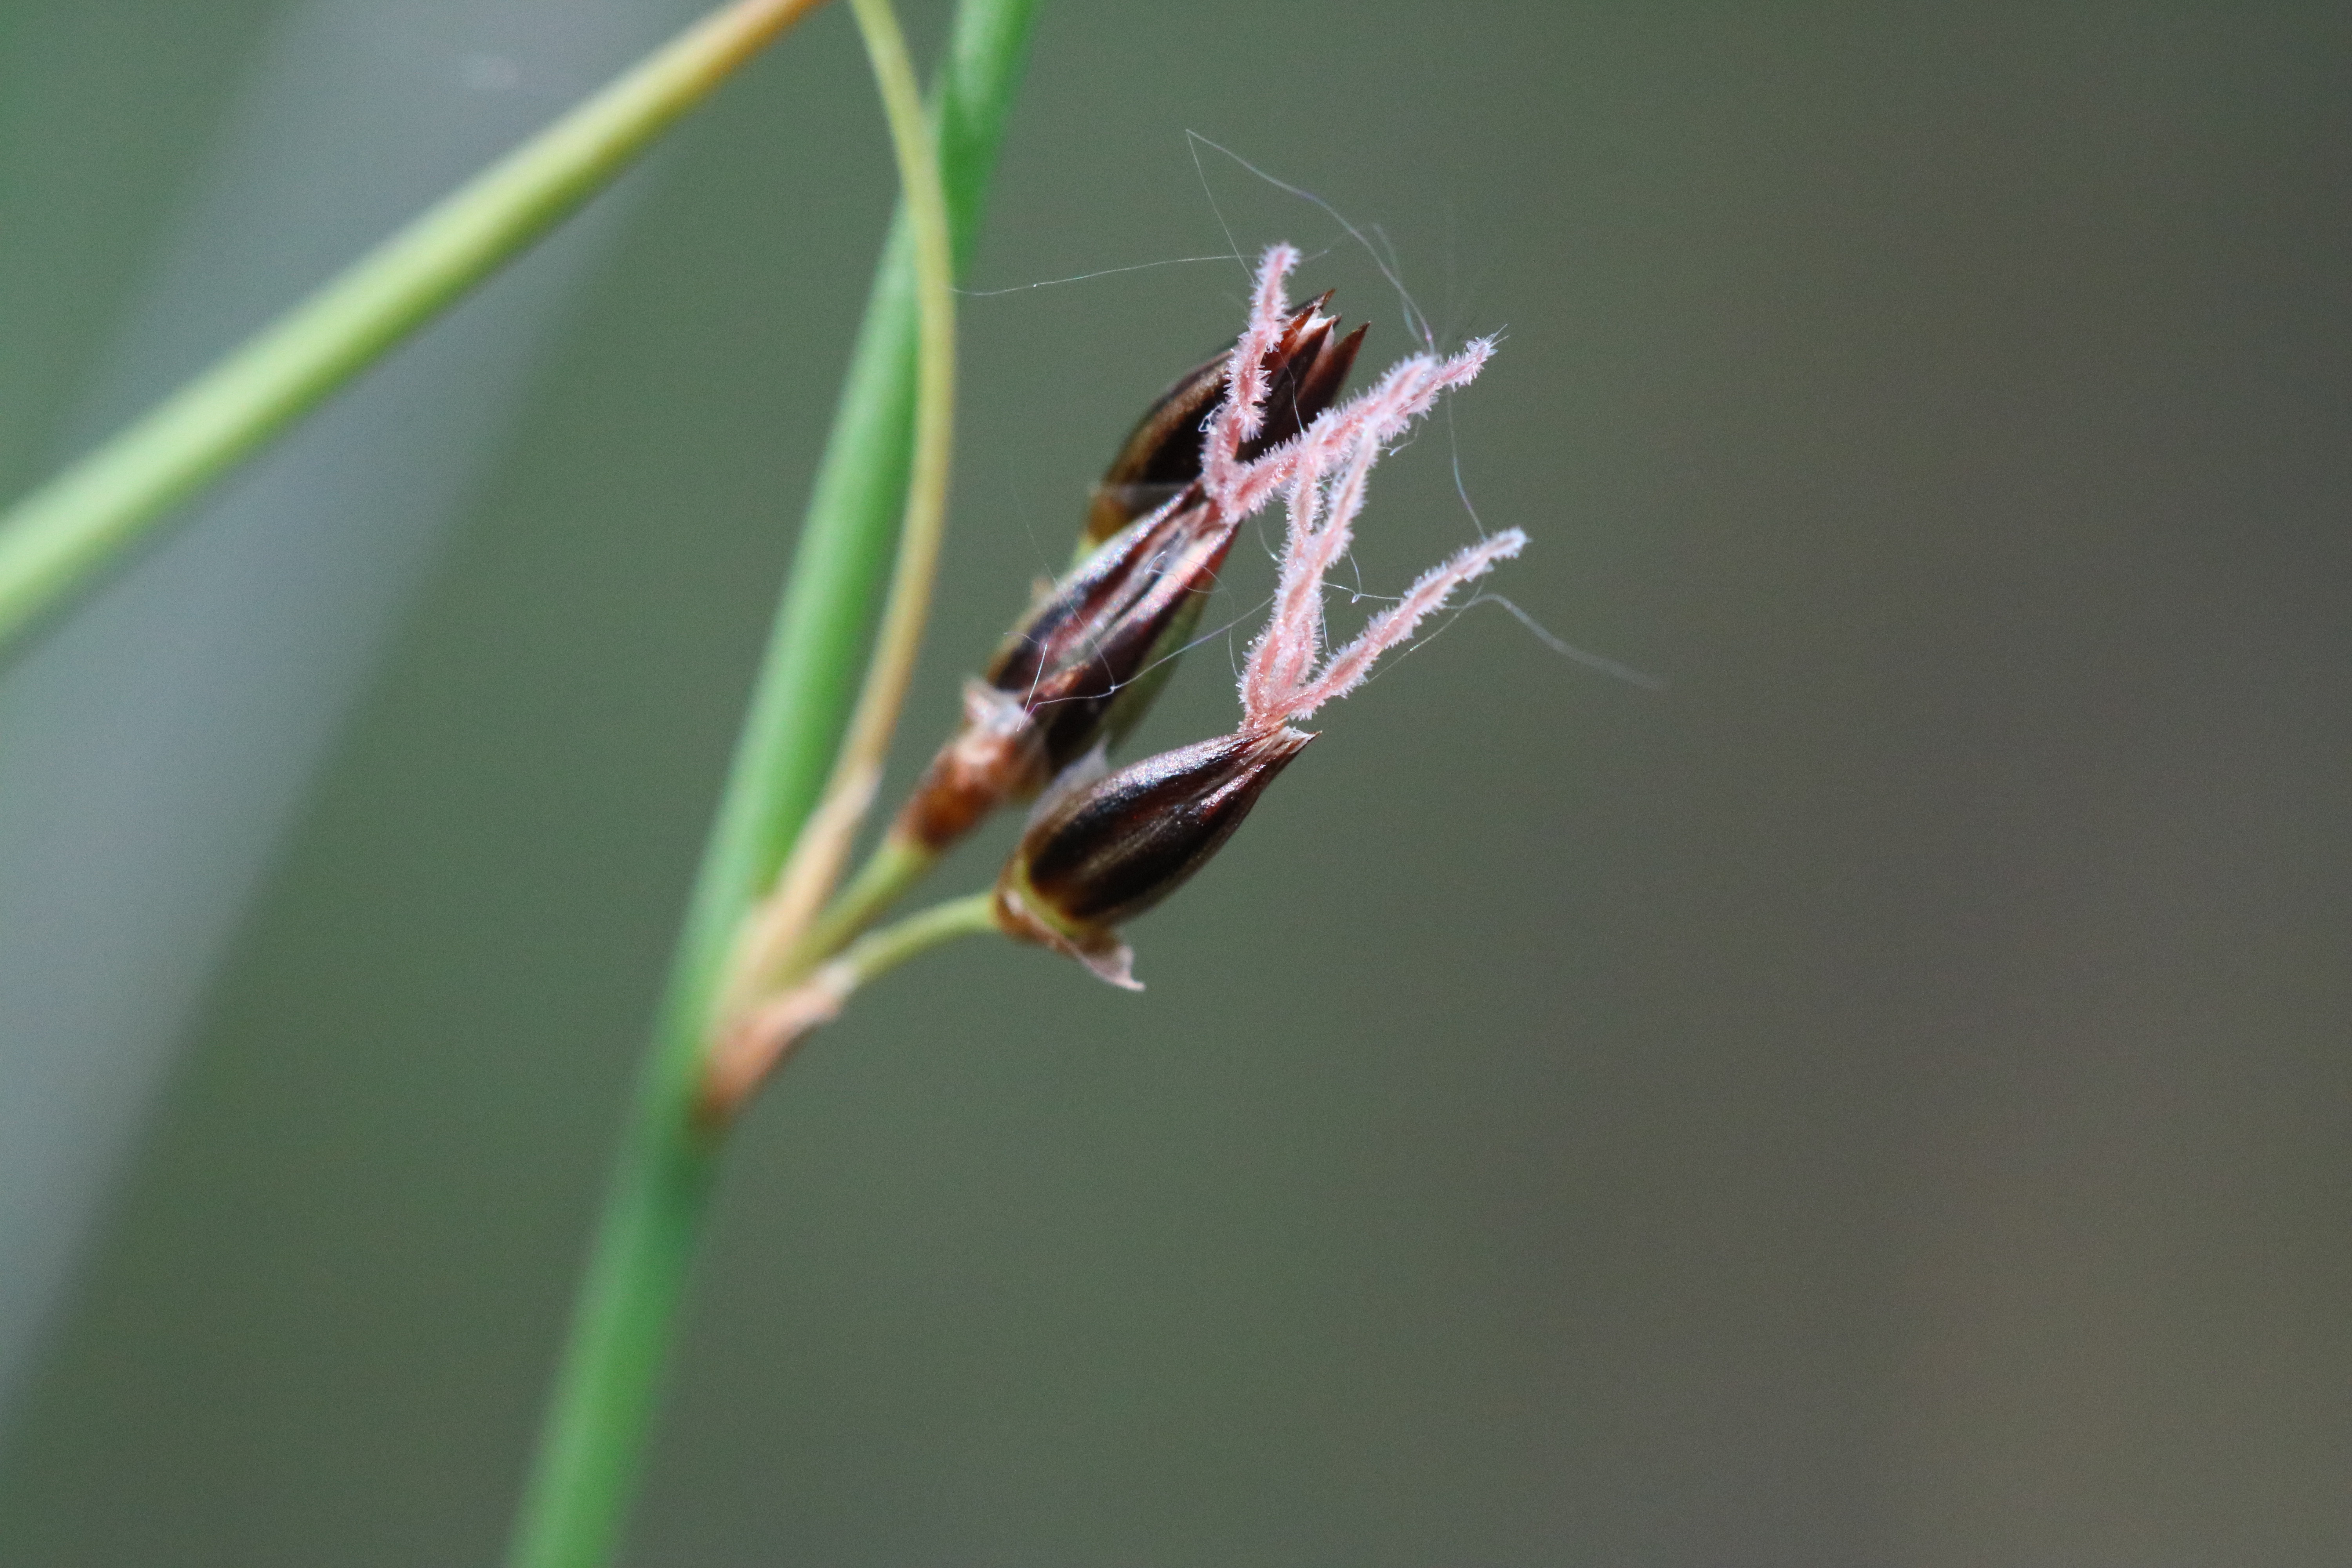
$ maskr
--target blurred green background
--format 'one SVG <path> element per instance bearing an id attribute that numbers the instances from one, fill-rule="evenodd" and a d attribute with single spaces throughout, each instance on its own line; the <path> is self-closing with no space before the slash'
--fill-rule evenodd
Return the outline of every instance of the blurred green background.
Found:
<path id="1" fill-rule="evenodd" d="M 2317 1563 L 2352 1558 L 2352 25 L 2342 6 L 1643 7 L 1232 3 L 1046 6 L 971 284 L 966 358 L 954 530 L 901 774 L 950 721 L 956 681 L 1069 542 L 1088 479 L 1145 399 L 1236 325 L 1246 275 L 1229 259 L 1020 286 L 1291 237 L 1384 361 L 1412 345 L 1381 271 L 1330 216 L 1186 140 L 1196 130 L 1380 232 L 1441 331 L 1506 333 L 1492 371 L 1378 478 L 1359 555 L 1367 589 L 1391 592 L 1476 525 L 1536 536 L 1493 586 L 1567 640 L 1667 679 L 1652 693 L 1557 656 L 1496 605 L 1476 606 L 1344 705 L 1213 868 L 1132 933 L 1148 994 L 1120 995 L 1041 953 L 967 943 L 890 978 L 816 1043 L 752 1119 L 732 1161 L 629 1560 L 642 1563 L 1622 1564 Z M 13 1409 L 0 1458 L 0 1561 L 23 1564 L 490 1563 L 502 1539 L 618 1116 L 891 197 L 886 147 L 847 16 L 824 14 L 772 52 L 657 157 L 272 863 Z M 12 3 L 0 47 L 42 38 L 50 90 L 9 105 L 0 475 L 32 480 L 278 5 Z M 1231 725 L 1228 643 L 1197 650 L 1143 737 L 1170 746 Z M 1271 572 L 1246 546 L 1216 616 L 1244 640 Z M 1003 832 L 949 868 L 950 890 L 992 875 Z"/>

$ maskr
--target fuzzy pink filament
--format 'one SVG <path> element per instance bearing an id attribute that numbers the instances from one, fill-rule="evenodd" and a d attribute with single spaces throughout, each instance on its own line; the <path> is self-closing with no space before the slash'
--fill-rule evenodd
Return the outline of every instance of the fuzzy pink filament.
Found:
<path id="1" fill-rule="evenodd" d="M 1277 244 L 1264 253 L 1255 282 L 1249 321 L 1227 362 L 1225 395 L 1208 424 L 1203 445 L 1203 471 L 1207 489 L 1231 517 L 1241 517 L 1256 509 L 1239 509 L 1226 504 L 1238 468 L 1238 449 L 1263 426 L 1264 403 L 1271 386 L 1265 363 L 1285 328 L 1289 310 L 1282 284 L 1299 260 L 1299 253 L 1287 244 Z"/>
<path id="2" fill-rule="evenodd" d="M 1432 407 L 1440 394 L 1475 379 L 1493 353 L 1492 340 L 1475 340 L 1452 357 L 1415 354 L 1392 366 L 1372 388 L 1319 415 L 1300 436 L 1244 464 L 1239 448 L 1260 428 L 1269 384 L 1264 365 L 1289 314 L 1282 282 L 1299 258 L 1293 247 L 1280 244 L 1265 251 L 1256 278 L 1250 319 L 1228 362 L 1227 392 L 1203 435 L 1203 484 L 1213 502 L 1229 518 L 1244 518 L 1286 492 L 1288 522 L 1272 617 L 1252 647 L 1241 682 L 1243 732 L 1261 732 L 1305 717 L 1360 684 L 1382 652 L 1406 642 L 1426 616 L 1442 607 L 1455 590 L 1523 549 L 1526 535 L 1513 528 L 1467 548 L 1422 576 L 1399 603 L 1371 618 L 1358 637 L 1327 658 L 1322 600 L 1326 578 L 1349 548 L 1371 468 L 1391 443 Z"/>

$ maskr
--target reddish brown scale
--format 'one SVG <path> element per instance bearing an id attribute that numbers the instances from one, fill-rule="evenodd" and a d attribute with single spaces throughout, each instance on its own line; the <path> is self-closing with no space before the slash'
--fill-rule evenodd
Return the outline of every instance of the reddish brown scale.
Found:
<path id="1" fill-rule="evenodd" d="M 965 687 L 963 725 L 935 756 L 899 815 L 893 832 L 929 851 L 940 851 L 961 839 L 1011 795 L 1030 794 L 1043 784 L 1042 762 L 1027 711 L 983 681 L 971 680 Z"/>
<path id="2" fill-rule="evenodd" d="M 984 678 L 991 685 L 1016 694 L 1033 688 L 1044 674 L 1066 661 L 1073 650 L 1098 641 L 1112 617 L 1152 591 L 1154 576 L 1177 542 L 1199 529 L 1202 515 L 1195 496 L 1194 503 L 1174 508 L 1151 526 L 1135 528 L 1124 539 L 1114 537 L 1063 578 L 1005 639 L 986 667 Z"/>
<path id="3" fill-rule="evenodd" d="M 1236 525 L 1203 504 L 1193 504 L 1140 526 L 1114 581 L 1103 591 L 1089 593 L 1084 614 L 1059 619 L 1050 638 L 1025 633 L 1010 640 L 986 673 L 990 684 L 1019 700 L 1036 722 L 1049 776 L 1078 759 L 1108 730 L 1114 741 L 1136 715 L 1130 710 L 1156 691 L 1153 665 L 1176 652 L 1168 643 L 1188 634 L 1236 538 Z"/>
<path id="4" fill-rule="evenodd" d="M 1085 542 L 1097 544 L 1171 500 L 1202 475 L 1202 440 L 1207 421 L 1225 398 L 1228 355 L 1219 354 L 1177 380 L 1139 419 L 1092 493 Z M 1335 336 L 1340 319 L 1324 312 L 1330 290 L 1293 312 L 1267 361 L 1272 369 L 1262 428 L 1241 450 L 1244 461 L 1294 437 L 1339 395 L 1368 330 L 1362 325 L 1343 338 Z"/>
<path id="5" fill-rule="evenodd" d="M 1044 601 L 998 651 L 982 679 L 967 687 L 963 726 L 936 756 L 899 818 L 899 832 L 930 850 L 947 847 L 1005 800 L 1027 797 L 1104 738 L 1122 732 L 1153 694 L 1176 646 L 1180 647 L 1231 548 L 1236 529 L 1204 504 L 1193 504 L 1138 525 L 1100 550 Z"/>

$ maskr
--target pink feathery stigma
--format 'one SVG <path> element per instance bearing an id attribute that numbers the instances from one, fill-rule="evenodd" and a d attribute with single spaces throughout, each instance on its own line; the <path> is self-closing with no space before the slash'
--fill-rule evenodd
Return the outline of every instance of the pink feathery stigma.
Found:
<path id="1" fill-rule="evenodd" d="M 1239 450 L 1263 426 L 1263 406 L 1271 386 L 1265 363 L 1289 320 L 1283 283 L 1300 258 L 1294 247 L 1277 244 L 1265 253 L 1256 277 L 1249 321 L 1227 361 L 1224 394 L 1203 432 L 1202 479 L 1210 501 L 1229 519 L 1247 518 L 1286 491 L 1288 521 L 1272 616 L 1252 646 L 1243 676 L 1244 732 L 1267 731 L 1311 712 L 1360 683 L 1381 653 L 1409 639 L 1419 624 L 1461 586 L 1522 548 L 1526 539 L 1516 529 L 1474 546 L 1423 576 L 1401 603 L 1374 617 L 1348 647 L 1326 659 L 1323 595 L 1327 575 L 1348 552 L 1371 470 L 1389 444 L 1432 407 L 1439 395 L 1475 378 L 1494 351 L 1491 340 L 1475 340 L 1452 357 L 1415 354 L 1395 364 L 1372 386 L 1350 400 L 1323 411 L 1300 435 L 1244 464 Z"/>
<path id="2" fill-rule="evenodd" d="M 1228 360 L 1225 395 L 1208 425 L 1203 442 L 1203 480 L 1210 495 L 1233 517 L 1246 514 L 1227 502 L 1228 489 L 1238 470 L 1238 451 L 1263 426 L 1263 405 L 1272 385 L 1265 364 L 1287 324 L 1289 310 L 1283 281 L 1300 260 L 1299 252 L 1288 244 L 1276 244 L 1264 253 L 1256 277 L 1249 321 Z"/>
<path id="3" fill-rule="evenodd" d="M 1244 710 L 1275 710 L 1309 679 L 1324 651 L 1324 583 L 1352 544 L 1352 522 L 1360 510 L 1367 477 L 1382 450 L 1373 428 L 1359 426 L 1338 478 L 1328 477 L 1326 467 L 1341 454 L 1318 442 L 1303 453 L 1291 492 L 1290 521 L 1277 583 L 1275 609 L 1252 652 L 1252 661 L 1245 672 Z"/>
<path id="4" fill-rule="evenodd" d="M 1440 393 L 1475 378 L 1491 354 L 1492 342 L 1480 339 L 1444 361 L 1421 354 L 1401 362 L 1358 398 L 1324 413 L 1299 438 L 1246 466 L 1233 489 L 1237 501 L 1270 495 L 1272 484 L 1289 488 L 1289 521 L 1272 616 L 1252 647 L 1241 682 L 1245 730 L 1264 730 L 1307 714 L 1360 683 L 1381 652 L 1407 639 L 1420 621 L 1454 589 L 1525 543 L 1516 530 L 1472 548 L 1421 579 L 1402 604 L 1383 613 L 1318 674 L 1324 654 L 1323 590 L 1326 577 L 1349 549 L 1370 471 L 1391 440 L 1433 405 Z"/>
<path id="5" fill-rule="evenodd" d="M 1298 469 L 1290 494 L 1286 544 L 1279 566 L 1273 609 L 1266 624 L 1251 646 L 1242 679 L 1242 696 L 1245 713 L 1252 714 L 1277 707 L 1285 694 L 1307 679 L 1323 649 L 1322 579 L 1336 556 L 1328 552 L 1331 534 L 1316 524 L 1325 496 L 1317 454 L 1310 455 Z"/>
<path id="6" fill-rule="evenodd" d="M 1421 354 L 1399 363 L 1370 391 L 1316 422 L 1301 438 L 1263 460 L 1281 469 L 1290 488 L 1289 522 L 1273 617 L 1253 649 L 1244 700 L 1254 709 L 1271 711 L 1307 680 L 1323 649 L 1322 589 L 1325 576 L 1349 551 L 1370 470 L 1390 439 L 1432 405 L 1440 389 L 1475 377 L 1491 348 L 1482 340 L 1446 362 Z M 1346 462 L 1336 479 L 1328 478 L 1328 468 L 1344 455 Z"/>
<path id="7" fill-rule="evenodd" d="M 1360 686 L 1381 654 L 1409 640 L 1422 620 L 1443 606 L 1456 588 L 1485 574 L 1496 562 L 1517 555 L 1528 541 L 1523 531 L 1513 527 L 1465 549 L 1419 578 L 1400 602 L 1373 617 L 1356 638 L 1334 655 L 1312 680 L 1295 689 L 1275 712 L 1248 714 L 1245 721 L 1255 728 L 1271 728 L 1277 723 L 1307 718 L 1320 707 Z"/>
<path id="8" fill-rule="evenodd" d="M 1276 492 L 1289 486 L 1302 468 L 1326 468 L 1335 454 L 1369 430 L 1381 443 L 1394 437 L 1431 407 L 1439 393 L 1474 379 L 1493 353 L 1492 340 L 1474 340 L 1456 354 L 1442 361 L 1428 355 L 1412 355 L 1391 367 L 1380 383 L 1346 403 L 1326 411 L 1303 434 L 1246 464 L 1231 468 L 1213 494 L 1229 516 L 1248 516 L 1264 507 Z"/>

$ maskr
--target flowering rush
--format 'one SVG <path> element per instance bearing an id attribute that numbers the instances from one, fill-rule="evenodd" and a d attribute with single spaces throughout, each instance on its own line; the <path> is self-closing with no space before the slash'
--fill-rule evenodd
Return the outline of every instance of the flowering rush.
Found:
<path id="1" fill-rule="evenodd" d="M 1493 535 L 1431 570 L 1339 648 L 1328 648 L 1322 605 L 1327 574 L 1348 552 L 1372 466 L 1444 393 L 1475 378 L 1492 353 L 1491 340 L 1475 340 L 1454 356 L 1409 356 L 1354 399 L 1336 402 L 1363 338 L 1324 312 L 1329 295 L 1292 310 L 1282 289 L 1298 253 L 1277 245 L 1261 261 L 1248 325 L 1230 353 L 1182 376 L 1143 416 L 1095 489 L 1078 564 L 1034 604 L 966 692 L 964 722 L 935 756 L 866 868 L 818 921 L 813 966 L 796 969 L 787 945 L 777 987 L 731 1009 L 705 1069 L 698 1115 L 723 1125 L 810 1031 L 834 1017 L 866 980 L 940 940 L 989 928 L 1067 953 L 1110 984 L 1139 989 L 1119 926 L 1173 892 L 1229 839 L 1266 787 L 1315 736 L 1296 725 L 1362 682 L 1381 653 L 1404 642 L 1461 587 L 1525 545 L 1517 529 Z M 1289 514 L 1271 616 L 1251 647 L 1240 685 L 1242 716 L 1234 732 L 1109 771 L 1105 753 L 1140 717 L 1184 650 L 1241 523 L 1280 500 Z M 1023 837 L 992 892 L 950 901 L 861 937 L 872 919 L 943 852 L 1003 804 L 1038 796 Z"/>
<path id="2" fill-rule="evenodd" d="M 915 858 L 936 857 L 1006 802 L 1030 799 L 1100 742 L 1114 746 L 1149 710 L 1192 637 L 1243 518 L 1209 499 L 1202 486 L 1204 435 L 1227 395 L 1231 354 L 1221 354 L 1183 375 L 1146 411 L 1094 489 L 1077 564 L 1023 616 L 979 678 L 966 683 L 963 723 L 939 752 L 893 826 L 893 839 Z M 1226 455 L 1229 467 L 1293 440 L 1335 400 L 1361 344 L 1364 328 L 1341 336 L 1327 294 L 1289 314 L 1256 362 L 1262 425 Z"/>
<path id="3" fill-rule="evenodd" d="M 1369 390 L 1319 412 L 1295 437 L 1263 448 L 1276 352 L 1296 318 L 1283 289 L 1299 253 L 1283 244 L 1266 251 L 1256 276 L 1249 322 L 1225 362 L 1223 398 L 1205 423 L 1197 489 L 1169 503 L 1209 512 L 1225 533 L 1279 499 L 1286 503 L 1287 523 L 1271 616 L 1252 645 L 1240 682 L 1242 717 L 1233 734 L 1107 772 L 1098 749 L 1062 775 L 1042 799 L 996 889 L 997 920 L 1010 932 L 1071 955 L 1109 983 L 1135 989 L 1131 954 L 1116 928 L 1175 890 L 1226 841 L 1271 781 L 1315 736 L 1294 726 L 1362 683 L 1381 654 L 1403 643 L 1459 589 L 1526 545 L 1517 528 L 1490 536 L 1429 571 L 1341 647 L 1328 648 L 1324 613 L 1326 576 L 1348 552 L 1372 467 L 1443 393 L 1474 380 L 1494 351 L 1491 339 L 1475 340 L 1454 355 L 1415 354 L 1395 364 Z"/>

